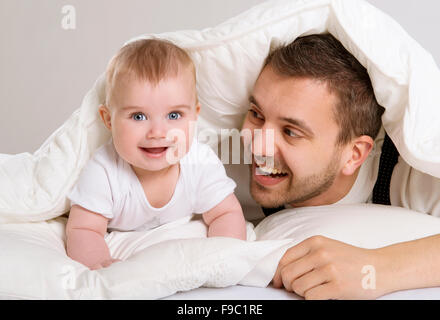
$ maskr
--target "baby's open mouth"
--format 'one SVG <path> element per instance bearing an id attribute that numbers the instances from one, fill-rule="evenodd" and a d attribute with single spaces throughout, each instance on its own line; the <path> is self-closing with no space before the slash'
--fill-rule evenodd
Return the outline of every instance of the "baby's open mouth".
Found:
<path id="1" fill-rule="evenodd" d="M 156 147 L 152 148 L 140 148 L 149 153 L 158 154 L 159 154 L 167 150 L 168 147 Z"/>
<path id="2" fill-rule="evenodd" d="M 140 148 L 145 155 L 149 158 L 157 159 L 161 158 L 166 154 L 167 150 L 170 147 L 152 147 L 148 148 L 140 147 Z"/>

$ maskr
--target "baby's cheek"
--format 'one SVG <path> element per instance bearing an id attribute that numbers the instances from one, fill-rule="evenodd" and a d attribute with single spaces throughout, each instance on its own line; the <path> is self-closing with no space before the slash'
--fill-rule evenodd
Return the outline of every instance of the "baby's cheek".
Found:
<path id="1" fill-rule="evenodd" d="M 136 153 L 137 149 L 137 144 L 139 139 L 129 131 L 122 128 L 116 128 L 112 134 L 113 142 L 117 152 L 125 159 L 130 158 Z"/>
<path id="2" fill-rule="evenodd" d="M 175 143 L 172 148 L 168 148 L 167 152 L 166 153 L 166 160 L 169 165 L 172 165 L 178 162 L 187 152 L 185 144 L 183 144 Z"/>
<path id="3" fill-rule="evenodd" d="M 173 128 L 168 131 L 167 133 L 167 137 L 172 139 L 171 140 L 175 143 L 177 143 L 181 145 L 186 145 L 186 147 L 188 147 L 194 136 L 196 132 L 196 126 L 195 122 L 187 121 L 189 122 L 184 122 L 180 123 Z"/>
<path id="4" fill-rule="evenodd" d="M 188 146 L 186 134 L 182 131 L 177 129 L 173 129 L 167 133 L 167 139 L 172 142 L 172 147 L 168 148 L 166 155 L 166 159 L 169 165 L 174 164 L 178 162 L 188 151 Z"/>

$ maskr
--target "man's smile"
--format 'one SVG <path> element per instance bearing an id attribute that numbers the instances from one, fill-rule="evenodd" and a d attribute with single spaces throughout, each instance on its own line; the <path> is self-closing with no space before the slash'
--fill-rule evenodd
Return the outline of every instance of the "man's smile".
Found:
<path id="1" fill-rule="evenodd" d="M 288 177 L 288 173 L 276 168 L 272 168 L 265 166 L 260 166 L 253 162 L 252 165 L 252 169 L 253 179 L 259 184 L 263 186 L 272 186 L 276 185 Z"/>

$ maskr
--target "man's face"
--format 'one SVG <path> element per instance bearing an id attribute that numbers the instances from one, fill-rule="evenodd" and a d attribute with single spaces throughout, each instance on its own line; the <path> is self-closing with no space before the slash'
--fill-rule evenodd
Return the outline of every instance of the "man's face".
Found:
<path id="1" fill-rule="evenodd" d="M 245 146 L 251 146 L 253 155 L 251 167 L 251 175 L 250 190 L 253 197 L 259 204 L 265 207 L 276 207 L 289 203 L 294 206 L 313 205 L 323 200 L 339 174 L 342 167 L 341 162 L 341 150 L 336 145 L 338 134 L 340 129 L 334 120 L 333 109 L 337 101 L 337 97 L 329 92 L 325 84 L 316 80 L 301 78 L 292 78 L 281 76 L 273 72 L 272 67 L 266 67 L 261 74 L 256 83 L 250 101 L 250 108 L 243 125 L 243 130 L 250 129 L 252 133 L 249 139 L 244 139 Z M 273 134 L 273 147 L 270 146 L 269 134 Z M 267 165 L 271 159 L 274 166 Z"/>

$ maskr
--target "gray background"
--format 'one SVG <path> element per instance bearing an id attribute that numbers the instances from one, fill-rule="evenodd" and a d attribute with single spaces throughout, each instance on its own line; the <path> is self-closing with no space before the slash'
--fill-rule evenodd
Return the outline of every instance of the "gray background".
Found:
<path id="1" fill-rule="evenodd" d="M 188 29 L 200 29 L 214 26 L 265 0 L 92 0 L 0 0 L 0 153 L 14 154 L 24 152 L 34 152 L 79 106 L 85 94 L 92 86 L 97 77 L 104 71 L 109 59 L 124 42 L 133 37 L 146 33 L 158 33 Z M 372 4 L 386 12 L 396 20 L 423 46 L 432 54 L 440 66 L 440 44 L 436 30 L 440 30 L 440 0 L 368 0 Z M 65 30 L 60 26 L 63 15 L 61 10 L 64 5 L 73 5 L 76 10 L 76 30 Z"/>

